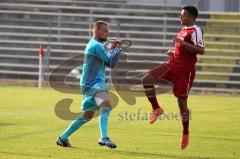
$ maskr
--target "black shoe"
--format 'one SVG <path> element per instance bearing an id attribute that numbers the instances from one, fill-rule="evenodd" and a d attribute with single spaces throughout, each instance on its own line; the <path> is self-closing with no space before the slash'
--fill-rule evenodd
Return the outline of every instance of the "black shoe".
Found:
<path id="1" fill-rule="evenodd" d="M 68 139 L 65 141 L 61 140 L 60 136 L 56 141 L 56 144 L 63 147 L 72 147 L 72 146 L 68 140 Z"/>

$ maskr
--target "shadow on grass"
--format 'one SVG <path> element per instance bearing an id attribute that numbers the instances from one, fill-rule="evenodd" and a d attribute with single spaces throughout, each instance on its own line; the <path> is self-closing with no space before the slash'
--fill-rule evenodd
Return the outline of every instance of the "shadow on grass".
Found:
<path id="1" fill-rule="evenodd" d="M 47 155 L 49 156 L 37 155 L 26 153 L 16 152 L 12 152 L 0 151 L 0 154 L 11 155 L 17 155 L 19 158 L 19 156 L 23 156 L 27 157 L 25 156 L 30 157 L 37 157 L 44 158 L 48 157 L 48 158 L 52 156 Z"/>
<path id="2" fill-rule="evenodd" d="M 120 153 L 121 155 L 125 155 L 129 157 L 129 156 L 133 156 L 137 157 L 137 156 L 141 157 L 152 158 L 165 158 L 184 159 L 188 158 L 186 159 L 220 159 L 217 157 L 202 157 L 186 156 L 181 156 L 169 154 L 158 153 L 154 153 L 138 152 L 124 151 L 120 150 L 116 150 L 116 152 Z M 231 158 L 223 158 L 225 157 L 221 158 L 222 159 L 233 159 Z"/>
<path id="3" fill-rule="evenodd" d="M 238 107 L 225 106 L 227 107 L 229 108 L 226 108 L 213 110 L 199 111 L 196 113 L 214 113 L 218 112 L 222 113 L 223 112 L 235 110 L 239 110 L 240 108 Z M 233 113 L 235 112 L 231 112 L 231 114 Z"/>
<path id="4" fill-rule="evenodd" d="M 21 124 L 10 123 L 4 122 L 0 122 L 0 127 L 11 126 L 19 125 Z"/>
<path id="5" fill-rule="evenodd" d="M 235 139 L 220 137 L 214 137 L 200 136 L 194 136 L 194 138 L 203 139 L 215 140 L 222 141 L 227 141 L 240 142 L 240 139 Z"/>

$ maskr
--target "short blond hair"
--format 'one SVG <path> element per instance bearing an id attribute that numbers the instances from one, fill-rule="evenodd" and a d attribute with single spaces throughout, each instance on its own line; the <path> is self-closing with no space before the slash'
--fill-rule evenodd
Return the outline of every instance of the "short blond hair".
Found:
<path id="1" fill-rule="evenodd" d="M 99 29 L 101 26 L 101 25 L 105 25 L 108 26 L 108 24 L 104 21 L 99 21 L 101 20 L 97 21 L 96 21 L 93 26 L 93 30 Z"/>

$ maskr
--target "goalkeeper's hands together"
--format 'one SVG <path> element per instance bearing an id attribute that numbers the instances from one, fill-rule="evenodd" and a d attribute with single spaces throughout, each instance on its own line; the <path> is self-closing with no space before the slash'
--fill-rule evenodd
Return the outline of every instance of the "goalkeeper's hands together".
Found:
<path id="1" fill-rule="evenodd" d="M 118 38 L 115 37 L 111 39 L 111 49 L 113 49 L 117 47 L 120 47 L 121 42 L 122 41 Z"/>
<path id="2" fill-rule="evenodd" d="M 112 41 L 111 44 L 111 49 L 113 49 L 117 47 L 120 47 L 120 42 L 118 41 Z"/>

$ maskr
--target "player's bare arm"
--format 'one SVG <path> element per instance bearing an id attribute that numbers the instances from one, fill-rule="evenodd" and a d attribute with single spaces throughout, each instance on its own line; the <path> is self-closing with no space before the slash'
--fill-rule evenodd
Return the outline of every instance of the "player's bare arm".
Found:
<path id="1" fill-rule="evenodd" d="M 174 39 L 173 37 L 173 42 L 176 43 L 180 43 L 180 44 L 185 46 L 189 51 L 195 53 L 195 54 L 199 54 L 203 55 L 205 50 L 204 49 L 203 47 L 197 46 L 184 41 L 185 40 L 183 40 L 179 38 L 175 37 Z"/>
<path id="2" fill-rule="evenodd" d="M 166 54 L 170 57 L 174 54 L 174 50 L 169 50 L 164 54 Z"/>

